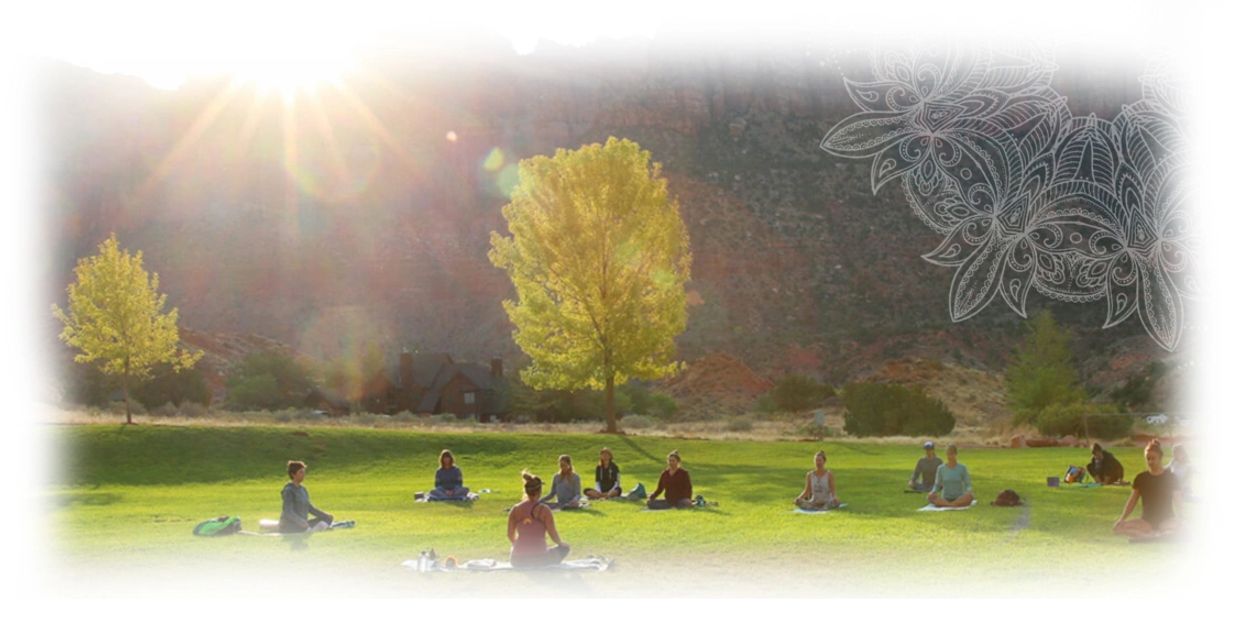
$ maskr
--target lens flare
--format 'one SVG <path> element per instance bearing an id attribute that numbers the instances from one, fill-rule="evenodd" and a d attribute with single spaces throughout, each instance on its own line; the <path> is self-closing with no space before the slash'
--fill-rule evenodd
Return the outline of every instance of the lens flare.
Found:
<path id="1" fill-rule="evenodd" d="M 496 172 L 502 169 L 504 165 L 505 157 L 503 151 L 498 147 L 493 147 L 483 161 L 483 169 L 490 172 Z"/>

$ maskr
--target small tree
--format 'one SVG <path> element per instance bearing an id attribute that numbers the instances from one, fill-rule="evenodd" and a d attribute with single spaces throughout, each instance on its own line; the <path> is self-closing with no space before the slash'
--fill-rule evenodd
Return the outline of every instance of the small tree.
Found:
<path id="1" fill-rule="evenodd" d="M 67 312 L 54 304 L 51 311 L 65 325 L 58 338 L 81 351 L 73 358 L 77 363 L 94 363 L 102 372 L 119 378 L 126 403 L 126 424 L 132 424 L 130 389 L 148 379 L 154 366 L 164 363 L 176 371 L 192 367 L 203 353 L 179 350 L 178 313 L 175 308 L 163 313 L 166 296 L 157 292 L 159 280 L 157 274 L 148 274 L 143 268 L 141 250 L 132 255 L 121 248 L 114 233 L 99 246 L 97 255 L 79 260 L 74 272 L 77 279 L 66 288 L 70 306 Z"/>
<path id="2" fill-rule="evenodd" d="M 523 381 L 535 389 L 603 390 L 608 432 L 616 432 L 615 388 L 632 378 L 655 379 L 675 373 L 675 339 L 685 328 L 687 317 L 685 285 L 689 278 L 690 258 L 688 235 L 676 201 L 669 197 L 659 164 L 650 162 L 650 154 L 631 141 L 612 138 L 604 145 L 592 144 L 573 151 L 558 149 L 554 157 L 539 156 L 519 162 L 519 182 L 503 211 L 512 237 L 492 233 L 490 260 L 509 274 L 517 293 L 517 301 L 505 300 L 503 306 L 515 327 L 514 340 L 533 362 L 519 373 Z"/>
<path id="3" fill-rule="evenodd" d="M 831 386 L 821 384 L 816 380 L 807 376 L 796 374 L 792 374 L 780 379 L 770 392 L 772 400 L 777 409 L 789 412 L 799 412 L 812 409 L 834 393 Z"/>
<path id="4" fill-rule="evenodd" d="M 1016 423 L 1034 423 L 1041 412 L 1049 406 L 1084 401 L 1087 395 L 1080 386 L 1077 374 L 1068 345 L 1069 335 L 1057 325 L 1050 311 L 1041 311 L 1029 322 L 1028 335 L 1006 372 L 1007 395 L 1008 403 L 1016 412 Z"/>

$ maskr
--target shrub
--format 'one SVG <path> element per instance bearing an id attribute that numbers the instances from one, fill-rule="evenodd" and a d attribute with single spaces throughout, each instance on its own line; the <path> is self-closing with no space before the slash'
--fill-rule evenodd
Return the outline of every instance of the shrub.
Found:
<path id="1" fill-rule="evenodd" d="M 922 391 L 894 384 L 854 383 L 845 387 L 843 397 L 846 408 L 844 429 L 851 435 L 862 436 L 919 435 L 937 436 L 947 434 L 954 428 L 955 419 L 942 401 L 927 395 Z"/>
<path id="2" fill-rule="evenodd" d="M 233 409 L 253 409 L 257 408 L 278 409 L 302 405 L 314 386 L 308 370 L 289 356 L 275 352 L 260 352 L 248 356 L 230 371 L 227 383 L 228 389 L 228 405 Z"/>
<path id="3" fill-rule="evenodd" d="M 117 382 L 113 377 L 105 375 L 95 366 L 88 364 L 74 363 L 64 371 L 63 396 L 67 401 L 102 408 L 108 407 L 110 394 L 118 390 Z"/>
<path id="4" fill-rule="evenodd" d="M 388 417 L 382 414 L 376 414 L 368 412 L 363 412 L 352 415 L 351 421 L 361 426 L 375 427 L 383 424 Z"/>
<path id="5" fill-rule="evenodd" d="M 113 401 L 107 405 L 107 411 L 112 414 L 120 414 L 122 415 L 126 413 L 126 403 L 123 401 Z M 130 407 L 132 414 L 146 414 L 147 412 L 146 408 L 139 401 L 131 400 Z"/>
<path id="6" fill-rule="evenodd" d="M 1130 432 L 1134 421 L 1131 417 L 1119 415 L 1119 408 L 1114 405 L 1083 402 L 1050 405 L 1040 413 L 1034 424 L 1040 433 L 1045 436 L 1063 436 L 1068 435 L 1083 436 L 1087 434 L 1092 437 L 1107 439 L 1113 439 L 1125 436 Z M 1088 414 L 1088 432 L 1086 432 L 1086 418 Z"/>
<path id="7" fill-rule="evenodd" d="M 650 417 L 642 415 L 627 415 L 622 418 L 620 424 L 627 429 L 646 429 L 655 425 L 655 421 Z"/>
<path id="8" fill-rule="evenodd" d="M 772 402 L 777 409 L 789 412 L 798 412 L 814 408 L 826 398 L 835 393 L 829 385 L 825 385 L 812 378 L 801 375 L 793 374 L 780 379 L 770 392 Z"/>
<path id="9" fill-rule="evenodd" d="M 306 409 L 301 409 L 296 411 L 296 417 L 298 421 L 317 422 L 325 419 L 327 415 L 316 410 Z"/>
<path id="10" fill-rule="evenodd" d="M 749 431 L 753 429 L 753 423 L 747 418 L 740 417 L 729 420 L 725 425 L 725 430 L 741 432 Z"/>
<path id="11" fill-rule="evenodd" d="M 164 417 L 174 417 L 178 415 L 178 411 L 177 406 L 170 402 L 166 402 L 161 405 L 148 410 L 151 416 Z"/>
<path id="12" fill-rule="evenodd" d="M 675 400 L 667 394 L 651 390 L 644 384 L 637 382 L 631 382 L 616 388 L 615 401 L 616 409 L 624 415 L 632 415 L 651 416 L 664 419 L 670 418 L 677 410 L 677 405 Z"/>
<path id="13" fill-rule="evenodd" d="M 152 378 L 132 390 L 133 398 L 139 401 L 149 410 L 170 403 L 175 406 L 187 401 L 191 401 L 203 404 L 209 404 L 211 400 L 211 392 L 202 373 L 196 367 L 174 371 L 170 366 L 164 365 L 154 369 Z"/>
<path id="14" fill-rule="evenodd" d="M 670 419 L 678 410 L 678 405 L 675 399 L 669 395 L 664 393 L 655 392 L 650 395 L 650 400 L 648 410 L 649 414 L 661 419 Z"/>
<path id="15" fill-rule="evenodd" d="M 178 407 L 178 416 L 192 418 L 198 418 L 207 416 L 210 410 L 206 405 L 193 401 L 183 401 Z"/>
<path id="16" fill-rule="evenodd" d="M 820 440 L 831 437 L 835 437 L 836 433 L 834 429 L 825 425 L 819 425 L 812 421 L 804 425 L 799 428 L 797 433 L 818 440 Z"/>

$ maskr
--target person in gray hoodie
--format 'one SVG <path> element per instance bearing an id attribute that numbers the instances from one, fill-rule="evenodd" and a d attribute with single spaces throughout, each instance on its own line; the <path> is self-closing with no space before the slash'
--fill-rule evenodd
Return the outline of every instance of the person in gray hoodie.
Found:
<path id="1" fill-rule="evenodd" d="M 540 501 L 555 509 L 573 509 L 582 507 L 582 489 L 580 476 L 573 469 L 571 457 L 565 454 L 560 456 L 558 460 L 560 471 L 553 476 L 550 492 Z M 554 503 L 550 502 L 554 499 Z"/>
<path id="2" fill-rule="evenodd" d="M 916 463 L 913 473 L 908 482 L 908 490 L 925 493 L 933 489 L 936 474 L 939 467 L 944 462 L 935 455 L 935 446 L 933 441 L 926 441 L 923 445 L 925 456 Z"/>
<path id="3" fill-rule="evenodd" d="M 284 533 L 295 533 L 319 531 L 328 528 L 333 521 L 333 515 L 318 509 L 310 502 L 307 489 L 302 485 L 307 469 L 306 463 L 300 461 L 288 461 L 287 470 L 290 480 L 281 491 L 283 505 L 279 523 L 279 532 Z M 315 515 L 313 519 L 308 516 Z"/>

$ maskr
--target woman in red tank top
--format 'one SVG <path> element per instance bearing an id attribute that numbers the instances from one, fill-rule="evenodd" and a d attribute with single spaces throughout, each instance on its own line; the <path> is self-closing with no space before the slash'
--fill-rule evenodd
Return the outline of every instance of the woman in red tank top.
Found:
<path id="1" fill-rule="evenodd" d="M 508 523 L 508 537 L 512 545 L 510 556 L 510 560 L 514 567 L 529 567 L 559 564 L 569 552 L 569 545 L 562 542 L 556 529 L 552 509 L 539 502 L 542 492 L 542 479 L 523 470 L 525 499 L 510 509 Z M 548 535 L 557 546 L 548 549 L 546 539 Z"/>

